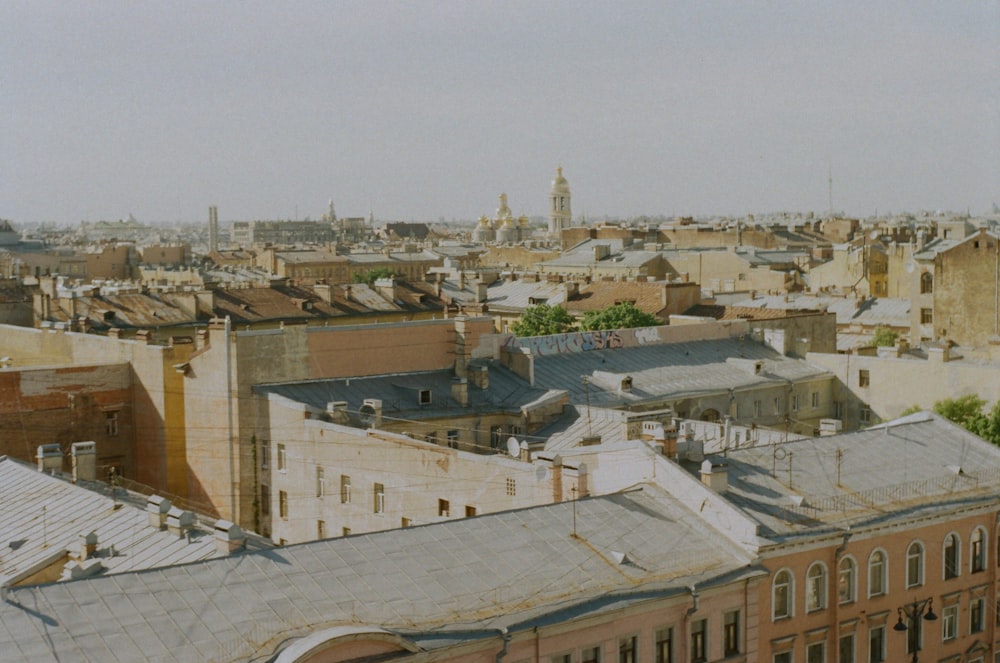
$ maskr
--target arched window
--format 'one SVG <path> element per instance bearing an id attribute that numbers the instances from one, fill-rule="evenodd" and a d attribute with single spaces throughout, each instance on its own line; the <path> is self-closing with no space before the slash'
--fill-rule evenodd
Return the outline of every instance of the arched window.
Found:
<path id="1" fill-rule="evenodd" d="M 929 272 L 925 272 L 921 274 L 920 281 L 920 294 L 928 294 L 933 292 L 933 275 Z"/>
<path id="2" fill-rule="evenodd" d="M 887 558 L 885 553 L 880 550 L 876 550 L 869 556 L 868 571 L 868 597 L 884 595 L 887 591 L 886 573 L 887 569 Z"/>
<path id="3" fill-rule="evenodd" d="M 920 542 L 912 542 L 907 550 L 906 559 L 906 587 L 910 588 L 919 586 L 923 584 L 924 556 L 924 548 Z"/>
<path id="4" fill-rule="evenodd" d="M 806 601 L 806 611 L 810 612 L 826 608 L 826 598 L 827 574 L 825 565 L 820 562 L 816 562 L 807 570 Z"/>
<path id="5" fill-rule="evenodd" d="M 794 584 L 792 574 L 787 570 L 781 570 L 774 577 L 772 588 L 772 618 L 775 620 L 792 617 L 794 608 L 793 600 L 794 592 Z"/>
<path id="6" fill-rule="evenodd" d="M 856 596 L 856 561 L 851 557 L 845 557 L 840 561 L 838 569 L 838 597 L 841 604 L 853 602 Z"/>
<path id="7" fill-rule="evenodd" d="M 986 567 L 986 536 L 985 531 L 981 528 L 976 528 L 972 534 L 971 545 L 971 572 L 975 573 L 984 571 Z"/>
<path id="8" fill-rule="evenodd" d="M 945 580 L 955 578 L 960 575 L 960 562 L 961 558 L 960 551 L 960 540 L 957 534 L 951 533 L 946 536 L 944 543 L 942 556 L 943 560 L 943 575 Z"/>

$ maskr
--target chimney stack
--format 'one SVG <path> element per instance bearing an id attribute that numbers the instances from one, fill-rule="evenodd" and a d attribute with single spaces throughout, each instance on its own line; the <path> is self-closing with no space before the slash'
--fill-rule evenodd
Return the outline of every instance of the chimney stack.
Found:
<path id="1" fill-rule="evenodd" d="M 160 530 L 164 529 L 166 524 L 167 515 L 171 508 L 171 502 L 162 496 L 156 495 L 148 496 L 146 509 L 148 520 L 150 526 Z"/>
<path id="2" fill-rule="evenodd" d="M 711 460 L 707 459 L 702 462 L 700 472 L 701 478 L 701 482 L 715 492 L 720 493 L 726 492 L 728 488 L 728 463 L 720 462 L 713 463 Z"/>
<path id="3" fill-rule="evenodd" d="M 468 381 L 466 378 L 458 377 L 454 377 L 451 381 L 451 393 L 452 399 L 462 407 L 468 407 L 469 403 L 468 392 Z"/>
<path id="4" fill-rule="evenodd" d="M 96 443 L 92 441 L 85 442 L 76 442 L 71 445 L 72 461 L 72 474 L 74 483 L 81 481 L 96 481 Z"/>
<path id="5" fill-rule="evenodd" d="M 244 548 L 246 543 L 246 538 L 245 534 L 241 528 L 233 522 L 221 519 L 216 522 L 214 527 L 215 531 L 216 552 L 221 555 L 229 555 Z"/>
<path id="6" fill-rule="evenodd" d="M 194 514 L 190 511 L 182 510 L 177 507 L 172 507 L 167 511 L 166 526 L 168 531 L 179 538 L 184 537 L 189 530 L 193 527 L 195 520 Z"/>
<path id="7" fill-rule="evenodd" d="M 62 470 L 62 455 L 61 446 L 57 443 L 38 445 L 36 456 L 38 471 L 51 474 Z"/>
<path id="8" fill-rule="evenodd" d="M 82 561 L 90 558 L 96 554 L 98 543 L 98 536 L 94 530 L 86 534 L 82 533 L 78 535 L 78 546 L 77 553 L 78 559 Z"/>

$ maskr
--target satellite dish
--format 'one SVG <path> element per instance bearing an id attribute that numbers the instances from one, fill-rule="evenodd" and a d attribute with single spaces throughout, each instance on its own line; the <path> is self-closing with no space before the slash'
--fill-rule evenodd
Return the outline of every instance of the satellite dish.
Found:
<path id="1" fill-rule="evenodd" d="M 372 405 L 365 403 L 359 409 L 359 417 L 362 424 L 366 426 L 369 426 L 373 424 L 376 418 L 377 413 L 375 409 Z"/>
<path id="2" fill-rule="evenodd" d="M 520 455 L 520 446 L 518 440 L 513 436 L 508 438 L 507 443 L 507 449 L 508 455 L 514 458 L 518 458 Z"/>
<path id="3" fill-rule="evenodd" d="M 879 238 L 879 233 L 877 228 L 869 233 L 868 234 L 868 238 L 873 241 L 874 241 Z"/>
<path id="4" fill-rule="evenodd" d="M 916 264 L 912 259 L 908 259 L 904 264 L 904 270 L 908 273 L 912 274 L 916 268 Z"/>

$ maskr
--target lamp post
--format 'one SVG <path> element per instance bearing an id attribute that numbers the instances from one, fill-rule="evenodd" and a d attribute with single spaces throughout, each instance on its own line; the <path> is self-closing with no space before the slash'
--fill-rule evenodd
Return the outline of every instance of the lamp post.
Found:
<path id="1" fill-rule="evenodd" d="M 932 608 L 932 598 L 915 601 L 910 604 L 897 608 L 898 616 L 897 624 L 892 629 L 898 632 L 908 632 L 912 653 L 912 663 L 918 663 L 918 654 L 920 650 L 921 628 L 920 619 L 927 621 L 936 621 L 937 617 Z M 906 618 L 906 623 L 904 623 L 904 614 Z"/>

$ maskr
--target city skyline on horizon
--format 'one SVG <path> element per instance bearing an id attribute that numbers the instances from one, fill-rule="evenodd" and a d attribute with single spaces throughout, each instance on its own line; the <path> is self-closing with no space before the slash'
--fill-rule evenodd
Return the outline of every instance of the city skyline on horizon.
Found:
<path id="1" fill-rule="evenodd" d="M 180 3 L 146 6 L 10 3 L 0 6 L 0 54 L 8 64 L 0 109 L 7 121 L 0 135 L 0 216 L 21 224 L 63 224 L 134 217 L 147 222 L 200 221 L 215 204 L 224 220 L 319 218 L 332 197 L 338 216 L 421 221 L 473 219 L 494 213 L 498 193 L 507 192 L 513 213 L 545 218 L 549 186 L 561 164 L 570 183 L 574 220 L 650 216 L 730 216 L 837 211 L 857 217 L 932 210 L 989 215 L 1000 195 L 1000 4 L 952 6 L 923 3 L 796 5 L 637 2 L 622 6 L 511 2 L 489 5 L 301 2 L 286 8 L 227 2 L 185 11 Z"/>

